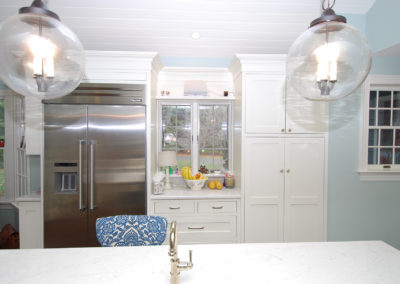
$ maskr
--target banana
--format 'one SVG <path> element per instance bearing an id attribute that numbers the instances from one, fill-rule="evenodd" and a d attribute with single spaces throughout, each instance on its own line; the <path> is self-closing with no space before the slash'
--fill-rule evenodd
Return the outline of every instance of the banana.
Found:
<path id="1" fill-rule="evenodd" d="M 185 179 L 187 179 L 188 171 L 188 167 L 183 167 L 181 170 L 181 176 Z"/>
<path id="2" fill-rule="evenodd" d="M 193 180 L 191 179 L 193 179 L 192 175 L 192 171 L 190 167 L 188 167 L 188 172 L 187 170 L 188 175 L 187 173 L 187 179 Z"/>

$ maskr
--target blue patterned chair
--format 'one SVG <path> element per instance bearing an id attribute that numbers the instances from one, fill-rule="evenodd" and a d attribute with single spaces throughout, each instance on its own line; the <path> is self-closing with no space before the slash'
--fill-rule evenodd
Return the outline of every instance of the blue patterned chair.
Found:
<path id="1" fill-rule="evenodd" d="M 166 217 L 141 215 L 117 215 L 119 216 L 114 216 L 99 218 L 96 221 L 96 232 L 97 238 L 102 247 L 127 246 L 138 246 L 157 245 L 161 245 L 166 238 L 167 226 L 168 223 Z"/>

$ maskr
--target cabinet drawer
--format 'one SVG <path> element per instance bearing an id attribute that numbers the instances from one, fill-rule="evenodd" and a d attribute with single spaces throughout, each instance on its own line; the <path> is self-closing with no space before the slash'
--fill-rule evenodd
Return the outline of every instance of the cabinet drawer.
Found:
<path id="1" fill-rule="evenodd" d="M 236 201 L 199 201 L 198 204 L 198 212 L 201 213 L 235 213 L 237 212 Z"/>
<path id="2" fill-rule="evenodd" d="M 167 216 L 169 223 L 173 220 L 177 221 L 178 239 L 180 244 L 212 243 L 220 243 L 237 242 L 237 220 L 236 216 L 214 216 L 210 217 L 190 216 Z"/>
<path id="3" fill-rule="evenodd" d="M 188 200 L 164 200 L 162 201 L 155 201 L 154 204 L 154 213 L 158 214 L 161 213 L 171 214 L 190 213 L 194 213 L 195 211 L 195 205 L 194 201 Z"/>

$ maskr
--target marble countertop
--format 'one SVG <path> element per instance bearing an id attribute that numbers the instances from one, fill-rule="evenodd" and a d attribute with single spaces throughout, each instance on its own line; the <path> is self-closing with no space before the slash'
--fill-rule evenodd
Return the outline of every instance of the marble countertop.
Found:
<path id="1" fill-rule="evenodd" d="M 224 188 L 220 190 L 211 190 L 206 188 L 199 190 L 193 190 L 183 187 L 176 187 L 176 188 L 165 190 L 163 194 L 158 195 L 152 194 L 149 198 L 153 200 L 168 199 L 238 199 L 241 197 L 240 190 L 236 188 L 230 189 Z"/>
<path id="2" fill-rule="evenodd" d="M 181 284 L 204 283 L 250 283 L 254 284 L 263 283 L 352 283 L 400 283 L 400 251 L 380 241 L 361 241 L 357 242 L 249 244 L 197 245 L 183 245 L 178 247 L 180 260 L 187 260 L 189 248 L 193 250 L 193 260 L 194 266 L 192 270 L 181 272 Z M 0 267 L 1 283 L 144 283 L 169 283 L 170 262 L 168 255 L 168 246 L 151 247 L 80 248 L 58 249 L 0 250 Z"/>

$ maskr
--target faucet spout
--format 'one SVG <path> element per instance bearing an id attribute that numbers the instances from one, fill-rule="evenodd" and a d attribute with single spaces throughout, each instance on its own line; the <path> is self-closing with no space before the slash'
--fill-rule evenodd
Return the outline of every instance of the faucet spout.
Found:
<path id="1" fill-rule="evenodd" d="M 170 271 L 171 278 L 170 283 L 173 284 L 180 284 L 180 271 L 184 271 L 189 270 L 193 268 L 192 257 L 192 250 L 189 251 L 189 261 L 187 262 L 181 262 L 178 257 L 177 248 L 177 234 L 176 221 L 172 221 L 170 228 L 170 244 L 169 255 L 171 258 L 170 263 L 171 261 L 171 273 Z"/>
<path id="2" fill-rule="evenodd" d="M 173 257 L 177 257 L 177 236 L 176 225 L 176 221 L 172 221 L 170 228 L 170 245 L 169 256 Z"/>

